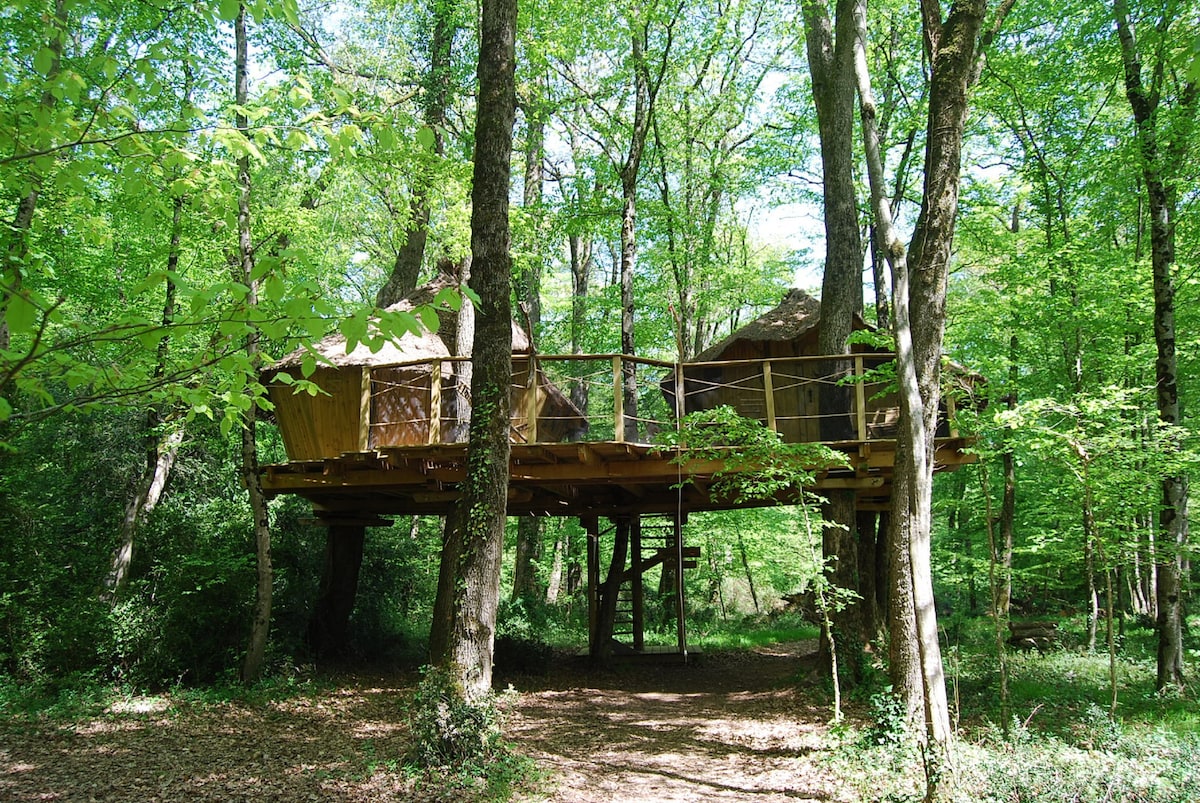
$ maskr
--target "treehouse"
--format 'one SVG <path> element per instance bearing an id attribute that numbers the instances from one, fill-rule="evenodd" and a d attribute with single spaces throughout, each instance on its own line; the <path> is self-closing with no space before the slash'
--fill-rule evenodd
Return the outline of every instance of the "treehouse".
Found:
<path id="1" fill-rule="evenodd" d="M 345 337 L 336 333 L 314 345 L 315 368 L 307 378 L 322 391 L 316 394 L 294 392 L 294 381 L 303 378 L 302 365 L 310 351 L 301 349 L 278 362 L 265 377 L 289 461 L 316 461 L 404 446 L 465 443 L 470 408 L 469 357 L 453 356 L 441 332 L 454 333 L 456 312 L 444 306 L 436 308 L 439 320 L 438 332 L 408 333 L 374 352 L 363 342 L 347 353 Z M 526 332 L 514 323 L 512 328 L 513 350 L 511 404 L 514 414 L 511 432 L 513 442 L 560 441 L 587 425 L 584 416 L 535 364 Z M 389 310 L 410 311 L 419 305 L 429 305 L 446 283 L 435 283 L 419 289 Z M 286 372 L 293 381 L 283 382 L 279 375 Z"/>
<path id="2" fill-rule="evenodd" d="M 683 611 L 681 573 L 697 562 L 698 548 L 685 546 L 684 525 L 690 512 L 796 502 L 801 489 L 787 489 L 765 499 L 730 498 L 713 480 L 728 469 L 722 456 L 655 444 L 661 432 L 678 428 L 681 414 L 726 405 L 778 432 L 786 442 L 823 442 L 845 455 L 845 466 L 813 466 L 816 490 L 853 490 L 860 511 L 885 510 L 890 496 L 898 406 L 886 380 L 892 354 L 868 345 L 854 345 L 851 355 L 819 355 L 820 303 L 794 290 L 778 306 L 686 364 L 615 354 L 540 355 L 520 328 L 513 326 L 509 515 L 576 516 L 588 533 L 587 588 L 594 655 L 616 650 L 644 653 L 643 586 L 657 575 L 660 593 L 675 589 L 674 611 Z M 316 520 L 335 532 L 361 541 L 363 527 L 387 524 L 389 515 L 444 515 L 458 503 L 466 462 L 466 426 L 470 413 L 467 349 L 453 348 L 453 312 L 441 309 L 439 333 L 409 334 L 373 353 L 361 343 L 347 355 L 344 338 L 330 337 L 315 347 L 323 359 L 310 377 L 324 393 L 298 393 L 279 374 L 301 377 L 304 353 L 289 355 L 266 376 L 289 462 L 264 467 L 262 481 L 267 494 L 297 493 L 311 502 Z M 937 468 L 950 469 L 970 459 L 951 423 L 953 408 L 944 409 L 936 444 Z M 443 284 L 420 289 L 398 307 L 407 310 L 430 302 Z M 956 366 L 946 373 L 952 381 L 970 386 L 976 378 Z M 675 653 L 687 655 L 683 616 L 675 615 L 679 631 Z M 611 557 L 606 578 L 601 578 L 601 546 Z M 871 329 L 859 318 L 855 329 Z"/>

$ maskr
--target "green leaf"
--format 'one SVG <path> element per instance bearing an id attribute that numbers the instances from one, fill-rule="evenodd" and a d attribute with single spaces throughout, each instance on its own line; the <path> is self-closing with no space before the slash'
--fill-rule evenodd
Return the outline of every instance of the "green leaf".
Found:
<path id="1" fill-rule="evenodd" d="M 32 329 L 37 319 L 37 307 L 23 294 L 15 294 L 10 297 L 5 312 L 5 319 L 12 333 L 23 333 Z"/>
<path id="2" fill-rule="evenodd" d="M 0 421 L 6 420 L 11 416 L 12 410 L 11 404 L 4 397 L 0 396 Z"/>
<path id="3" fill-rule="evenodd" d="M 283 299 L 286 293 L 286 284 L 280 275 L 274 273 L 265 278 L 262 287 L 263 295 L 266 300 L 277 302 Z"/>
<path id="4" fill-rule="evenodd" d="M 436 140 L 434 132 L 432 128 L 428 126 L 424 126 L 416 132 L 415 137 L 417 143 L 427 151 L 433 151 Z"/>
<path id="5" fill-rule="evenodd" d="M 299 10 L 297 0 L 283 0 L 282 5 L 282 12 L 285 20 L 290 24 L 297 27 L 300 26 Z"/>
<path id="6" fill-rule="evenodd" d="M 433 305 L 444 305 L 456 312 L 460 310 L 463 302 L 463 296 L 454 288 L 448 287 L 442 289 L 437 293 L 432 301 Z"/>
<path id="7" fill-rule="evenodd" d="M 47 47 L 42 47 L 35 56 L 33 64 L 36 71 L 44 76 L 48 75 L 53 67 L 55 56 L 54 51 Z"/>
<path id="8" fill-rule="evenodd" d="M 424 328 L 431 332 L 437 332 L 439 324 L 439 319 L 435 309 L 430 306 L 420 306 L 416 311 Z"/>
<path id="9" fill-rule="evenodd" d="M 315 356 L 311 353 L 306 353 L 303 357 L 301 363 L 301 373 L 304 378 L 307 379 L 311 377 L 315 371 L 316 367 L 316 361 Z"/>
<path id="10" fill-rule="evenodd" d="M 220 19 L 231 22 L 236 19 L 241 8 L 241 4 L 240 0 L 219 0 L 218 13 Z"/>

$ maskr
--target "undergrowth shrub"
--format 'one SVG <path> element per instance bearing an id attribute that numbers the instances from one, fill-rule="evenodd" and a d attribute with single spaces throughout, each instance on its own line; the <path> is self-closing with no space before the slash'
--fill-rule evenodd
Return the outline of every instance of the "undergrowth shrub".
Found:
<path id="1" fill-rule="evenodd" d="M 863 733 L 864 741 L 868 744 L 895 749 L 899 749 L 909 740 L 910 736 L 905 705 L 901 699 L 893 691 L 893 687 L 888 686 L 870 696 L 869 706 L 872 723 Z"/>
<path id="2" fill-rule="evenodd" d="M 440 667 L 427 667 L 422 670 L 423 677 L 407 706 L 406 717 L 413 742 L 409 758 L 421 768 L 443 768 L 485 764 L 502 750 L 499 711 L 491 695 L 477 702 L 466 700 L 461 685 L 450 670 Z"/>
<path id="3" fill-rule="evenodd" d="M 450 670 L 439 667 L 426 667 L 422 669 L 423 678 L 406 706 L 406 716 L 412 742 L 407 758 L 409 770 L 420 774 L 421 778 L 417 783 L 421 799 L 456 802 L 465 799 L 508 800 L 515 788 L 530 786 L 539 778 L 532 759 L 515 754 L 509 744 L 502 739 L 503 699 L 489 693 L 485 699 L 471 702 L 464 699 L 462 686 Z"/>

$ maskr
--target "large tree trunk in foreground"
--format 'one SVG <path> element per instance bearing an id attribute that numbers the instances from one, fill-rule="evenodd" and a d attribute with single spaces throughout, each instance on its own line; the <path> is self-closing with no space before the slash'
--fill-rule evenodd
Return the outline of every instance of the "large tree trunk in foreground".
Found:
<path id="1" fill-rule="evenodd" d="M 1176 187 L 1169 171 L 1186 163 L 1189 137 L 1176 133 L 1163 152 L 1159 142 L 1159 127 L 1166 115 L 1158 88 L 1148 91 L 1143 84 L 1141 59 L 1126 0 L 1113 0 L 1124 66 L 1126 95 L 1136 123 L 1143 178 L 1149 202 L 1154 301 L 1154 330 L 1156 346 L 1156 399 L 1160 423 L 1175 428 L 1182 424 L 1178 390 L 1175 314 L 1175 265 Z M 1157 554 L 1157 582 L 1158 634 L 1157 687 L 1183 687 L 1182 588 L 1183 552 L 1188 539 L 1188 479 L 1186 474 L 1173 472 L 1161 480 L 1162 498 L 1158 521 Z M 1183 120 L 1195 120 L 1199 91 L 1195 80 L 1187 82 L 1173 100 Z M 1163 59 L 1166 48 L 1160 48 L 1154 58 Z M 1152 69 L 1162 71 L 1161 62 Z M 1158 26 L 1165 33 L 1168 24 Z"/>
<path id="2" fill-rule="evenodd" d="M 511 266 L 508 204 L 512 134 L 515 114 L 514 57 L 517 10 L 515 0 L 485 0 L 482 10 L 481 39 L 478 67 L 479 93 L 472 198 L 472 288 L 480 298 L 473 355 L 472 408 L 466 471 L 460 505 L 464 512 L 461 550 L 455 555 L 443 553 L 443 559 L 452 561 L 454 580 L 451 631 L 446 659 L 458 676 L 467 700 L 479 699 L 490 692 L 496 611 L 499 597 L 500 563 L 506 517 L 508 479 L 512 335 L 510 306 Z"/>
<path id="3" fill-rule="evenodd" d="M 849 352 L 847 340 L 852 331 L 855 315 L 862 312 L 862 250 L 853 166 L 855 77 L 854 72 L 855 14 L 861 0 L 837 0 L 836 22 L 830 20 L 824 4 L 803 2 L 806 42 L 821 144 L 826 257 L 822 288 L 818 349 L 821 354 L 841 354 Z M 855 493 L 851 490 L 830 490 L 821 512 L 828 525 L 824 528 L 822 552 L 830 582 L 837 588 L 859 593 L 856 541 Z M 836 640 L 840 684 L 851 689 L 862 677 L 863 622 L 861 601 L 853 599 L 828 611 L 833 631 L 824 636 Z M 838 441 L 854 437 L 850 404 L 853 389 L 826 382 L 819 391 L 821 440 Z M 831 361 L 822 364 L 822 375 L 836 377 L 850 373 L 850 362 Z M 823 641 L 822 655 L 828 667 L 832 652 Z"/>
<path id="4" fill-rule="evenodd" d="M 892 268 L 898 382 L 901 408 L 893 489 L 891 548 L 896 555 L 892 566 L 892 674 L 894 687 L 907 701 L 910 714 L 919 714 L 925 744 L 926 794 L 929 799 L 943 794 L 940 781 L 949 766 L 950 724 L 932 588 L 930 556 L 932 474 L 934 466 L 934 440 L 940 400 L 940 364 L 945 322 L 946 288 L 957 207 L 963 133 L 968 107 L 968 90 L 978 76 L 980 51 L 1000 25 L 1009 4 L 1000 5 L 992 31 L 980 38 L 987 0 L 956 2 L 943 22 L 937 0 L 921 0 L 923 29 L 931 70 L 924 186 L 921 211 L 909 250 L 899 242 L 883 194 L 883 178 L 874 103 L 865 61 L 865 16 L 859 16 L 860 45 L 856 53 L 872 201 L 880 244 Z M 913 700 L 915 680 L 920 677 L 920 696 Z"/>

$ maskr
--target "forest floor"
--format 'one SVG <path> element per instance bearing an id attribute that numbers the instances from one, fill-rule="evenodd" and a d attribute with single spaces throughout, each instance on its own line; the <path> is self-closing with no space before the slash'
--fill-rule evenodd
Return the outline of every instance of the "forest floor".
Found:
<path id="1" fill-rule="evenodd" d="M 701 655 L 685 666 L 639 662 L 601 671 L 569 659 L 557 662 L 545 675 L 498 676 L 518 690 L 504 731 L 519 753 L 536 759 L 540 778 L 535 788 L 518 792 L 518 799 L 533 801 L 753 801 L 844 800 L 847 793 L 816 757 L 828 749 L 826 693 L 796 680 L 812 671 L 812 642 L 761 647 L 749 652 Z M 213 701 L 185 694 L 129 697 L 93 715 L 58 718 L 20 716 L 0 719 L 0 800 L 109 801 L 369 801 L 467 798 L 466 793 L 420 785 L 402 765 L 408 737 L 402 705 L 417 678 L 409 675 L 346 675 L 279 699 Z"/>
<path id="2" fill-rule="evenodd" d="M 827 690 L 807 689 L 799 679 L 814 669 L 816 641 L 758 647 L 752 651 L 701 655 L 685 666 L 649 663 L 629 664 L 605 671 L 557 672 L 546 678 L 522 679 L 530 685 L 513 684 L 523 692 L 507 732 L 524 754 L 532 756 L 549 775 L 549 785 L 541 794 L 541 800 L 593 803 L 604 801 L 758 801 L 764 803 L 844 799 L 837 793 L 838 781 L 813 758 L 829 748 Z"/>

